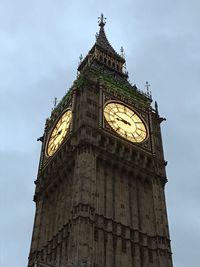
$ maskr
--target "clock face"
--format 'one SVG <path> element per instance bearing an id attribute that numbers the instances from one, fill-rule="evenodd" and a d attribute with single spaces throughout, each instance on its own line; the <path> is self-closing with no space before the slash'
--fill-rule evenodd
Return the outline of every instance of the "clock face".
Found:
<path id="1" fill-rule="evenodd" d="M 145 124 L 143 119 L 132 109 L 121 103 L 117 102 L 110 102 L 105 105 L 104 112 L 104 116 L 109 125 L 121 136 L 126 139 L 132 142 L 136 142 L 138 143 L 143 141 L 146 140 L 147 136 L 147 128 Z"/>
<path id="2" fill-rule="evenodd" d="M 72 114 L 71 110 L 66 110 L 61 116 L 56 123 L 51 133 L 47 144 L 47 148 L 46 152 L 48 156 L 52 156 L 57 150 L 63 141 L 65 137 L 69 131 L 69 129 L 72 117 Z"/>

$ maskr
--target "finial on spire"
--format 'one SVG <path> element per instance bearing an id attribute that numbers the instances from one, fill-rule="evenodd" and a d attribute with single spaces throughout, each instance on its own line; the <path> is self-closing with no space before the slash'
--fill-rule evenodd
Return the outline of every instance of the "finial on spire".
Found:
<path id="1" fill-rule="evenodd" d="M 54 107 L 53 105 L 52 112 L 54 109 L 57 105 L 57 97 L 55 97 L 53 103 Z"/>
<path id="2" fill-rule="evenodd" d="M 147 89 L 147 96 L 151 98 L 152 97 L 151 92 L 149 89 L 150 85 L 151 86 L 148 81 L 146 81 L 146 85 L 145 86 Z"/>
<path id="3" fill-rule="evenodd" d="M 82 53 L 79 57 L 79 61 L 77 71 L 77 78 L 78 78 L 80 73 L 78 69 L 82 62 L 83 58 Z"/>
<path id="4" fill-rule="evenodd" d="M 155 109 L 157 115 L 158 113 L 158 105 L 156 100 L 155 102 Z"/>
<path id="5" fill-rule="evenodd" d="M 120 50 L 121 54 L 121 57 L 125 59 L 125 55 L 123 46 L 122 45 Z"/>
<path id="6" fill-rule="evenodd" d="M 79 66 L 81 63 L 83 58 L 82 53 L 79 57 Z"/>
<path id="7" fill-rule="evenodd" d="M 145 85 L 147 89 L 147 94 L 149 94 L 149 87 L 151 86 L 148 81 L 146 81 L 146 85 Z"/>
<path id="8" fill-rule="evenodd" d="M 98 19 L 98 23 L 100 27 L 104 27 L 106 23 L 106 19 L 102 13 L 100 18 L 99 16 Z"/>
<path id="9" fill-rule="evenodd" d="M 55 97 L 53 102 L 54 106 L 54 109 L 57 105 L 57 97 Z"/>

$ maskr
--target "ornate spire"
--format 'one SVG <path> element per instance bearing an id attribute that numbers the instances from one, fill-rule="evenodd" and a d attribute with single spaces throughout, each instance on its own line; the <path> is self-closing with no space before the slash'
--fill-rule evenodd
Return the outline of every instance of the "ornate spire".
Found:
<path id="1" fill-rule="evenodd" d="M 100 17 L 98 17 L 98 23 L 100 27 L 100 29 L 98 35 L 96 35 L 96 41 L 95 45 L 101 49 L 102 49 L 106 52 L 113 55 L 113 56 L 118 57 L 116 58 L 122 62 L 126 62 L 125 61 L 114 49 L 110 44 L 106 36 L 105 32 L 104 27 L 106 23 L 106 19 L 102 13 Z"/>
<path id="2" fill-rule="evenodd" d="M 81 72 L 85 67 L 96 63 L 107 67 L 108 69 L 106 70 L 113 72 L 113 71 L 124 77 L 128 78 L 128 73 L 127 73 L 125 68 L 124 67 L 125 62 L 125 58 L 121 55 L 116 52 L 109 42 L 106 36 L 105 32 L 104 27 L 106 23 L 106 19 L 102 13 L 101 15 L 98 19 L 98 23 L 100 28 L 98 33 L 95 35 L 96 39 L 95 43 L 91 49 L 88 54 L 80 64 L 77 71 Z"/>

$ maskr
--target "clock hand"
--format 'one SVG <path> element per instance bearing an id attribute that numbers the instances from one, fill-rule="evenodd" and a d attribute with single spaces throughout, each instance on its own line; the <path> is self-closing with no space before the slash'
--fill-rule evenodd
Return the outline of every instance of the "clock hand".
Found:
<path id="1" fill-rule="evenodd" d="M 123 119 L 119 116 L 117 115 L 119 118 L 115 118 L 119 121 L 123 121 L 122 122 L 129 125 L 130 127 L 131 125 L 131 123 Z"/>
<path id="2" fill-rule="evenodd" d="M 61 134 L 62 130 L 62 129 L 54 135 L 53 134 L 52 138 L 56 137 Z"/>
<path id="3" fill-rule="evenodd" d="M 114 114 L 123 121 L 127 121 L 125 120 L 120 116 L 116 113 Z"/>

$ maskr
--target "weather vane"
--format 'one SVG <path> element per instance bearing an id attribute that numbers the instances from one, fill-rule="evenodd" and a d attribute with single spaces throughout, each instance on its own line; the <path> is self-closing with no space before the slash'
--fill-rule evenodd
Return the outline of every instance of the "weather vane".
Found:
<path id="1" fill-rule="evenodd" d="M 104 26 L 106 23 L 106 19 L 102 13 L 100 18 L 99 16 L 98 18 L 98 22 L 99 26 Z"/>

